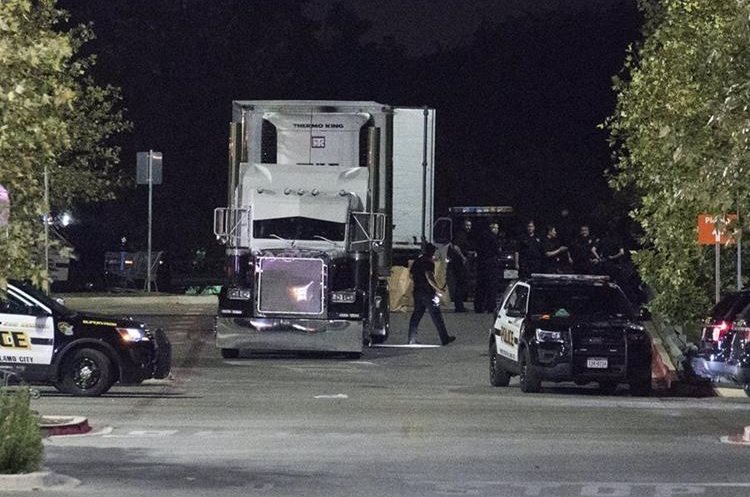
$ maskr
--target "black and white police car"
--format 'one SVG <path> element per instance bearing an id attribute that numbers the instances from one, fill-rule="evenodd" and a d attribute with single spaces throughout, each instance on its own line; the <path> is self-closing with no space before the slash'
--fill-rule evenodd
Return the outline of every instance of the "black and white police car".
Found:
<path id="1" fill-rule="evenodd" d="M 114 383 L 137 384 L 149 378 L 164 378 L 170 373 L 171 345 L 162 329 L 149 329 L 145 324 L 128 318 L 124 319 L 82 313 L 74 311 L 27 284 L 11 281 L 5 290 L 0 289 L 0 368 L 8 376 L 12 374 L 31 384 L 52 384 L 60 391 L 79 396 L 97 396 L 106 392 Z"/>
<path id="2" fill-rule="evenodd" d="M 495 314 L 495 320 L 489 336 L 489 369 L 490 381 L 493 386 L 507 386 L 511 376 L 519 375 L 521 390 L 525 392 L 539 392 L 543 381 L 563 382 L 572 381 L 580 385 L 597 382 L 602 391 L 612 393 L 620 383 L 628 383 L 633 395 L 649 395 L 651 387 L 652 342 L 646 330 L 638 323 L 640 319 L 619 287 L 606 277 L 575 275 L 556 275 L 534 274 L 529 278 L 518 280 L 509 285 Z"/>

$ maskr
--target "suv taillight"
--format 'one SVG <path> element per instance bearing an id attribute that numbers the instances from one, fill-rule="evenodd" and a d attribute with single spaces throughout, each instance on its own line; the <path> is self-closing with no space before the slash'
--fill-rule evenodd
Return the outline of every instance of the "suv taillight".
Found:
<path id="1" fill-rule="evenodd" d="M 717 342 L 722 340 L 726 335 L 733 327 L 733 323 L 728 321 L 718 321 L 710 325 L 705 328 L 705 333 L 704 340 Z"/>

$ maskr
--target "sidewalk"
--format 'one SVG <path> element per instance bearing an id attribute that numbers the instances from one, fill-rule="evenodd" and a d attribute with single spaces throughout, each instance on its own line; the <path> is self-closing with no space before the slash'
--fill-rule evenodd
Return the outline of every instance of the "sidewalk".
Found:
<path id="1" fill-rule="evenodd" d="M 54 295 L 54 297 L 63 299 L 66 306 L 72 309 L 105 314 L 126 314 L 167 315 L 177 314 L 184 315 L 215 315 L 217 311 L 218 299 L 216 295 L 187 295 L 159 293 L 134 292 L 136 293 L 96 293 L 64 294 Z"/>

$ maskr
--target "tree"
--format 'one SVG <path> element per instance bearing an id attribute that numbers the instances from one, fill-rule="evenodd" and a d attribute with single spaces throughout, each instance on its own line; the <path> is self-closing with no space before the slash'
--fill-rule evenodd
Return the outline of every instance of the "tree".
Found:
<path id="1" fill-rule="evenodd" d="M 611 175 L 611 184 L 615 189 L 634 192 L 635 205 L 630 215 L 644 228 L 644 247 L 635 257 L 645 282 L 654 290 L 655 296 L 650 306 L 673 321 L 684 322 L 700 316 L 710 303 L 712 276 L 711 251 L 698 246 L 696 221 L 699 213 L 750 212 L 750 183 L 746 180 L 750 154 L 750 80 L 750 3 L 746 0 L 642 0 L 641 4 L 646 20 L 643 43 L 630 49 L 624 69 L 625 78 L 615 80 L 618 101 L 614 115 L 607 121 L 617 161 Z"/>
<path id="2" fill-rule="evenodd" d="M 94 36 L 89 26 L 78 26 L 65 30 L 66 13 L 56 7 L 56 0 L 7 0 L 0 3 L 0 183 L 9 191 L 11 199 L 10 223 L 4 233 L 0 232 L 0 287 L 9 276 L 28 279 L 39 285 L 45 284 L 46 264 L 43 253 L 44 239 L 43 217 L 52 209 L 68 205 L 73 201 L 102 199 L 112 195 L 119 182 L 116 170 L 119 149 L 110 142 L 113 136 L 129 127 L 119 108 L 120 97 L 117 88 L 96 86 L 88 74 L 95 61 L 94 57 L 77 57 L 80 47 Z M 45 200 L 45 169 L 49 180 L 49 206 Z"/>

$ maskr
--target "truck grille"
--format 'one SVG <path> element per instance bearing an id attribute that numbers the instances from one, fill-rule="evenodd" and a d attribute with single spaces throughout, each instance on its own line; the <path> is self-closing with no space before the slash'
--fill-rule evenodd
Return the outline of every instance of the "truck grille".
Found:
<path id="1" fill-rule="evenodd" d="M 573 366 L 574 374 L 587 373 L 593 372 L 587 366 L 587 358 L 606 358 L 608 362 L 608 368 L 601 370 L 602 373 L 623 374 L 626 370 L 626 350 L 625 335 L 622 329 L 614 328 L 590 328 L 577 327 L 572 330 Z"/>
<path id="2" fill-rule="evenodd" d="M 323 314 L 325 302 L 324 293 L 326 286 L 327 269 L 322 259 L 310 258 L 260 257 L 257 262 L 258 274 L 258 310 L 263 313 L 274 314 L 312 315 L 319 316 Z"/>

